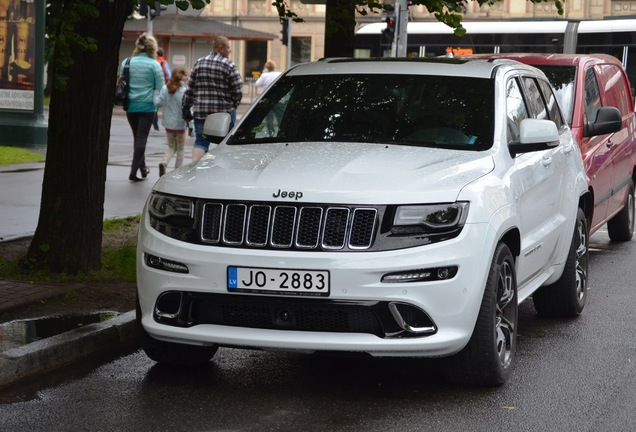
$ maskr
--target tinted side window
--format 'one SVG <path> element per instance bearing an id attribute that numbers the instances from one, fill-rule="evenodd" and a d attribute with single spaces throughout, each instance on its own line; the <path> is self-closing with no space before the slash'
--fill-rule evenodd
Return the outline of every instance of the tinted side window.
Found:
<path id="1" fill-rule="evenodd" d="M 567 123 L 571 125 L 572 121 L 575 93 L 575 79 L 577 70 L 574 66 L 552 65 L 534 65 L 544 72 L 553 88 L 560 105 L 561 111 Z"/>
<path id="2" fill-rule="evenodd" d="M 597 80 L 593 69 L 589 69 L 586 71 L 585 82 L 585 122 L 594 122 L 596 119 L 597 113 L 601 106 L 601 102 L 599 89 Z"/>
<path id="3" fill-rule="evenodd" d="M 556 124 L 559 129 L 563 126 L 563 123 L 557 100 L 555 96 L 549 83 L 545 81 L 538 80 L 539 87 L 544 98 L 544 102 L 547 106 L 549 118 Z"/>
<path id="4" fill-rule="evenodd" d="M 604 91 L 603 106 L 613 106 L 619 109 L 619 110 L 623 116 L 631 115 L 632 109 L 630 101 L 631 101 L 631 96 L 628 90 L 623 70 L 615 65 L 607 64 L 597 66 L 604 83 Z"/>
<path id="5" fill-rule="evenodd" d="M 516 79 L 510 79 L 506 85 L 506 109 L 507 119 L 508 143 L 519 142 L 520 138 L 520 124 L 523 119 L 529 118 L 528 112 L 519 83 Z"/>
<path id="6" fill-rule="evenodd" d="M 522 77 L 524 84 L 528 103 L 528 107 L 532 117 L 539 119 L 549 119 L 547 109 L 543 101 L 543 98 L 540 91 L 538 87 L 537 81 L 533 78 L 529 77 Z"/>

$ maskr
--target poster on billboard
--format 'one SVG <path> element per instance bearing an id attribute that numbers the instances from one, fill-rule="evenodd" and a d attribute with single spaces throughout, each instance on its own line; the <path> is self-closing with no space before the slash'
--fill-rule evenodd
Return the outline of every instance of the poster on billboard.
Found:
<path id="1" fill-rule="evenodd" d="M 34 110 L 35 55 L 36 26 L 36 13 L 35 0 L 0 0 L 0 109 L 15 110 Z"/>

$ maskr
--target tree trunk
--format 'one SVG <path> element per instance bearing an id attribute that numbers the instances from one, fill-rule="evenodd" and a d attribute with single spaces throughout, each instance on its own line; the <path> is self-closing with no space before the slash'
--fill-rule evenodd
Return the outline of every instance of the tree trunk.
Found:
<path id="1" fill-rule="evenodd" d="M 100 269 L 106 174 L 113 103 L 121 37 L 126 19 L 132 11 L 132 0 L 122 1 L 97 0 L 95 4 L 99 10 L 99 18 L 83 18 L 74 29 L 79 35 L 94 38 L 98 48 L 96 52 L 86 52 L 76 49 L 71 55 L 74 62 L 68 70 L 69 82 L 66 90 L 59 90 L 53 85 L 49 113 L 48 143 L 38 224 L 27 257 L 27 262 L 57 272 L 75 273 Z M 48 65 L 53 68 L 53 80 L 57 73 L 55 57 Z"/>
<path id="2" fill-rule="evenodd" d="M 325 25 L 325 39 L 324 44 L 325 48 L 324 57 L 353 57 L 354 51 L 355 21 L 355 4 L 354 0 L 327 0 L 326 6 Z"/>

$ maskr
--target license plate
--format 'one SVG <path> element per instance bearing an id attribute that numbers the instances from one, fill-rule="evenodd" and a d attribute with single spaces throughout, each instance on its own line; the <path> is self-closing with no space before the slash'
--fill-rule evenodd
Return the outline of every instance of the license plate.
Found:
<path id="1" fill-rule="evenodd" d="M 330 289 L 329 271 L 275 269 L 267 268 L 237 267 L 231 266 L 227 268 L 228 282 L 228 291 L 233 292 L 252 292 L 270 294 L 296 295 L 309 296 L 328 296 Z"/>

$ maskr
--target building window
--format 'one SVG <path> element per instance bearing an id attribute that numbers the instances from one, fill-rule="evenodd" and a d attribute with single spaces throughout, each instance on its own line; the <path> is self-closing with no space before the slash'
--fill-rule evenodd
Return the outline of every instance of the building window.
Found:
<path id="1" fill-rule="evenodd" d="M 292 47 L 291 54 L 291 65 L 308 62 L 312 61 L 311 60 L 311 37 L 299 37 L 293 36 L 291 43 Z"/>
<path id="2" fill-rule="evenodd" d="M 244 69 L 242 74 L 244 78 L 257 78 L 267 60 L 267 41 L 246 41 L 245 46 L 245 56 Z"/>

